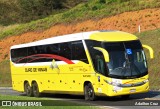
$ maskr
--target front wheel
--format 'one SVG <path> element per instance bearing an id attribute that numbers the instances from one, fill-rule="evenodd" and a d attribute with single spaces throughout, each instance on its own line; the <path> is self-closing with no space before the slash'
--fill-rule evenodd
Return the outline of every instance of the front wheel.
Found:
<path id="1" fill-rule="evenodd" d="M 91 83 L 88 83 L 86 86 L 85 84 L 84 91 L 85 100 L 89 100 L 92 101 L 96 99 L 95 93 L 93 87 Z"/>
<path id="2" fill-rule="evenodd" d="M 34 82 L 33 84 L 32 82 L 33 92 L 34 97 L 40 97 L 41 95 L 40 91 L 39 93 L 39 88 L 37 82 Z"/>

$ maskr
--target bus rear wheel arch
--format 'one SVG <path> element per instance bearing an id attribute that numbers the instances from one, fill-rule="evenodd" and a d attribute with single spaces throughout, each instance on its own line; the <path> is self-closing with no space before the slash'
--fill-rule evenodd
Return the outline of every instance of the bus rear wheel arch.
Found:
<path id="1" fill-rule="evenodd" d="M 85 82 L 84 87 L 84 94 L 85 100 L 92 101 L 93 101 L 97 98 L 96 97 L 93 86 L 91 83 L 92 82 Z"/>
<path id="2" fill-rule="evenodd" d="M 27 80 L 26 82 L 25 80 L 24 85 L 24 92 L 25 92 L 27 96 L 32 97 L 33 96 L 33 92 L 32 88 Z"/>
<path id="3" fill-rule="evenodd" d="M 41 95 L 41 93 L 39 91 L 39 87 L 36 81 L 33 81 L 32 84 L 33 92 L 33 96 L 36 97 L 40 97 Z"/>

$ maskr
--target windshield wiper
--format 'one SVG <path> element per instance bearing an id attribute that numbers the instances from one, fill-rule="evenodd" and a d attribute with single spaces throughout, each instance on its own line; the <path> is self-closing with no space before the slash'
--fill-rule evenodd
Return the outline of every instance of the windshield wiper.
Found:
<path id="1" fill-rule="evenodd" d="M 126 53 L 125 51 L 125 61 L 123 67 L 123 71 L 122 69 L 123 73 L 123 77 L 127 72 L 127 68 L 128 70 L 129 68 L 131 73 L 131 62 L 129 62 L 129 58 L 127 54 Z M 121 73 L 122 73 L 122 72 L 121 71 Z M 132 73 L 131 74 L 132 76 Z"/>

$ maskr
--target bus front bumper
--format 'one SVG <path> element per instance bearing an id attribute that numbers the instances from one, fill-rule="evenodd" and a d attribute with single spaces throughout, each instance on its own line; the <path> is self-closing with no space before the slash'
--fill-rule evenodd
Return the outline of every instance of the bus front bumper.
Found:
<path id="1" fill-rule="evenodd" d="M 146 83 L 140 86 L 138 86 L 132 87 L 134 86 L 130 87 L 121 87 L 109 85 L 106 86 L 108 87 L 103 87 L 103 88 L 102 92 L 98 92 L 97 95 L 104 96 L 104 95 L 107 96 L 112 96 L 110 97 L 115 96 L 128 95 L 141 93 L 145 93 L 149 91 L 149 82 Z"/>

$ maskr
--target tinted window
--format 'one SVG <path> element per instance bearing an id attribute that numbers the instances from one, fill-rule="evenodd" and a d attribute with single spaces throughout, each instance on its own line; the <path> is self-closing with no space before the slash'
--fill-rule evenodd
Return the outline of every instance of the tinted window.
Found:
<path id="1" fill-rule="evenodd" d="M 59 48 L 60 50 L 59 55 L 66 58 L 71 60 L 71 51 L 72 47 L 71 49 L 71 43 L 69 42 L 65 42 L 67 43 L 61 43 Z"/>
<path id="2" fill-rule="evenodd" d="M 52 44 L 36 46 L 28 47 L 24 48 L 12 49 L 11 52 L 11 58 L 13 62 L 18 63 L 25 63 L 42 62 L 51 62 L 53 59 L 52 55 L 57 56 L 55 55 L 60 56 L 64 58 L 66 58 L 70 60 L 80 60 L 84 62 L 88 63 L 87 57 L 84 49 L 82 41 L 76 41 L 72 42 L 68 42 L 57 44 Z M 60 60 L 54 59 L 57 61 L 62 61 Z"/>
<path id="3" fill-rule="evenodd" d="M 11 53 L 12 61 L 16 63 L 26 63 L 27 62 L 27 58 L 24 58 L 27 56 L 28 52 L 27 48 L 20 48 L 12 50 L 11 49 Z"/>
<path id="4" fill-rule="evenodd" d="M 96 41 L 90 40 L 86 40 L 86 43 L 91 57 L 94 67 L 94 68 L 97 72 L 102 74 L 106 76 L 108 72 L 108 71 L 106 67 L 106 62 L 105 64 L 103 53 L 99 51 L 94 49 L 93 47 L 101 47 L 101 44 L 103 43 Z"/>
<path id="5" fill-rule="evenodd" d="M 126 49 L 128 48 L 133 49 L 142 49 L 142 46 L 139 40 L 135 40 L 137 41 L 132 41 L 124 42 Z"/>
<path id="6" fill-rule="evenodd" d="M 29 59 L 28 57 L 28 62 L 48 62 L 53 60 L 53 58 L 47 56 L 47 54 L 51 54 L 58 55 L 59 53 L 58 48 L 58 44 L 52 44 L 48 45 L 44 45 L 38 46 L 28 47 L 28 53 Z M 40 54 L 45 54 L 42 56 L 38 54 Z"/>
<path id="7" fill-rule="evenodd" d="M 72 42 L 72 60 L 80 60 L 84 62 L 88 63 L 88 61 L 84 48 L 82 41 L 75 41 L 77 42 Z"/>

